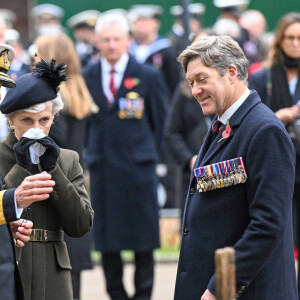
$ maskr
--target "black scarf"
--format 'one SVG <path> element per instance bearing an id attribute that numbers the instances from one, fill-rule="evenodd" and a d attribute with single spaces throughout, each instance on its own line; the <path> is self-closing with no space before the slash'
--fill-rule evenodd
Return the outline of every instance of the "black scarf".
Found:
<path id="1" fill-rule="evenodd" d="M 271 75 L 271 83 L 272 87 L 270 92 L 271 96 L 270 97 L 271 109 L 275 112 L 282 108 L 290 107 L 294 104 L 292 95 L 290 94 L 288 81 L 287 74 L 285 68 L 292 68 L 299 67 L 300 60 L 291 58 L 282 52 L 281 58 L 279 63 L 275 63 L 270 69 Z"/>

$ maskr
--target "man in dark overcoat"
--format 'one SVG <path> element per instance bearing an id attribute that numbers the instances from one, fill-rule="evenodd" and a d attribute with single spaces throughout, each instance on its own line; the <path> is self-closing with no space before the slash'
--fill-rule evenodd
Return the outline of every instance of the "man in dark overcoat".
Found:
<path id="1" fill-rule="evenodd" d="M 112 299 L 129 299 L 122 282 L 122 274 L 123 270 L 120 250 L 130 249 L 135 252 L 135 294 L 133 299 L 150 299 L 153 282 L 153 249 L 159 247 L 158 211 L 155 168 L 161 144 L 167 104 L 165 87 L 161 76 L 155 68 L 137 63 L 127 52 L 129 43 L 129 27 L 126 19 L 123 15 L 110 12 L 101 16 L 97 22 L 96 27 L 97 43 L 102 55 L 100 62 L 90 66 L 84 73 L 87 84 L 94 100 L 99 107 L 99 113 L 93 115 L 90 119 L 87 145 L 86 158 L 89 167 L 91 182 L 91 197 L 95 213 L 94 227 L 93 231 L 96 249 L 102 252 L 102 260 L 108 292 Z"/>
<path id="2" fill-rule="evenodd" d="M 216 249 L 228 246 L 234 247 L 236 260 L 236 276 L 237 298 L 244 300 L 271 299 L 285 299 L 294 300 L 298 299 L 296 283 L 292 230 L 292 203 L 295 168 L 295 150 L 281 122 L 261 101 L 257 93 L 247 88 L 247 76 L 248 62 L 238 44 L 226 36 L 213 36 L 201 40 L 188 47 L 178 58 L 185 70 L 187 79 L 191 87 L 193 95 L 199 103 L 205 115 L 216 114 L 212 128 L 208 133 L 194 165 L 195 172 L 191 174 L 183 221 L 181 249 L 175 291 L 175 300 L 215 300 L 216 290 L 214 255 Z"/>

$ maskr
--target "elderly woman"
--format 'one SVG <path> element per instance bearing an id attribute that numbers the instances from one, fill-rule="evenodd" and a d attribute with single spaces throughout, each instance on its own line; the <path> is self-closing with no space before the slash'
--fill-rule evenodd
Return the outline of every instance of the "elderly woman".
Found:
<path id="1" fill-rule="evenodd" d="M 36 71 L 22 76 L 16 80 L 17 88 L 8 91 L 0 106 L 1 113 L 6 114 L 11 131 L 0 144 L 0 163 L 2 167 L 0 175 L 4 182 L 6 189 L 18 186 L 26 176 L 44 171 L 49 172 L 56 184 L 50 198 L 46 201 L 34 203 L 24 213 L 26 218 L 32 220 L 34 224 L 30 240 L 23 249 L 17 248 L 17 257 L 23 281 L 26 299 L 37 300 L 69 300 L 73 299 L 70 271 L 71 267 L 64 238 L 64 232 L 73 237 L 81 237 L 92 228 L 93 212 L 84 184 L 82 168 L 79 163 L 79 155 L 73 151 L 59 148 L 48 135 L 55 115 L 64 107 L 58 91 L 60 83 L 66 80 L 65 65 L 61 64 L 57 65 L 53 59 L 50 63 L 43 60 L 36 65 Z"/>

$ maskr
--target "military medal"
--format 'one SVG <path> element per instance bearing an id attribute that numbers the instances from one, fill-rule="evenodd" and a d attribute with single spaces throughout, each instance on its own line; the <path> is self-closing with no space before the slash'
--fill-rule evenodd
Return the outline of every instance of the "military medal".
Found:
<path id="1" fill-rule="evenodd" d="M 119 102 L 119 110 L 118 115 L 120 119 L 142 119 L 144 114 L 144 99 L 140 97 L 140 95 L 136 92 L 132 91 L 128 93 L 127 93 L 125 98 L 120 98 L 118 104 Z"/>
<path id="2" fill-rule="evenodd" d="M 197 188 L 199 192 L 206 192 L 227 187 L 234 185 L 245 183 L 247 179 L 247 176 L 245 168 L 242 157 L 232 159 L 216 163 L 198 168 L 194 169 L 194 174 L 197 180 Z"/>

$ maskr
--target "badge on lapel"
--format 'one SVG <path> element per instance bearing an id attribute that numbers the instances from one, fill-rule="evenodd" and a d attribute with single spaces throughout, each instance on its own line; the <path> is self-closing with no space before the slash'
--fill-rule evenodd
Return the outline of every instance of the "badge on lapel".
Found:
<path id="1" fill-rule="evenodd" d="M 120 119 L 142 119 L 144 112 L 144 100 L 137 92 L 133 92 L 133 91 L 126 94 L 125 98 L 120 98 L 119 101 L 119 110 L 118 115 Z"/>
<path id="2" fill-rule="evenodd" d="M 197 182 L 197 188 L 199 192 L 207 192 L 209 191 L 243 183 L 245 183 L 247 179 L 247 176 L 242 157 L 240 157 L 224 161 L 209 165 L 194 169 L 194 174 L 196 178 Z"/>

